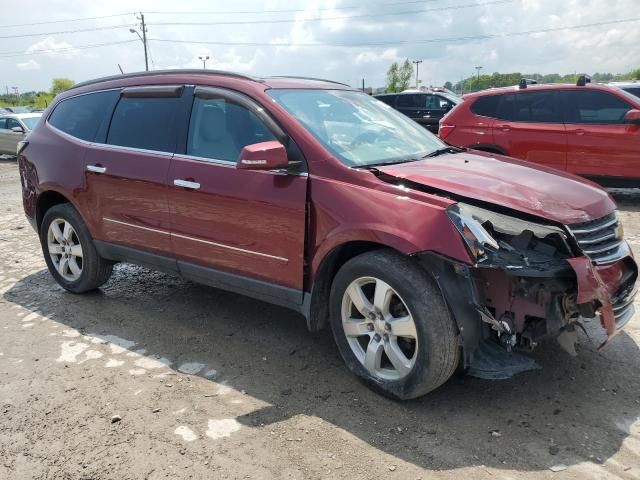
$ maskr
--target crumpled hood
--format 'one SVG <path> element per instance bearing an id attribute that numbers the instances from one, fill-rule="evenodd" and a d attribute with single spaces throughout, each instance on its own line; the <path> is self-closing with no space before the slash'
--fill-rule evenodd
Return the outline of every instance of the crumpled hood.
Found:
<path id="1" fill-rule="evenodd" d="M 379 171 L 387 175 L 417 183 L 459 196 L 491 203 L 545 218 L 549 220 L 565 224 L 579 223 L 602 217 L 615 209 L 615 204 L 607 192 L 596 185 L 572 175 L 499 155 L 466 152 L 457 154 L 447 154 L 414 162 L 378 167 Z"/>

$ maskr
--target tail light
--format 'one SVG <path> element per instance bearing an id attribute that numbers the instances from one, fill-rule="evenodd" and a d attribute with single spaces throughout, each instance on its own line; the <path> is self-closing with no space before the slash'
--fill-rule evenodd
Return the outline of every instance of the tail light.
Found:
<path id="1" fill-rule="evenodd" d="M 441 139 L 445 140 L 453 131 L 455 127 L 456 126 L 443 123 L 441 123 L 439 127 L 439 131 L 438 135 Z"/>
<path id="2" fill-rule="evenodd" d="M 20 154 L 28 144 L 30 142 L 26 141 L 19 141 L 17 144 L 16 154 L 19 155 L 21 155 Z"/>

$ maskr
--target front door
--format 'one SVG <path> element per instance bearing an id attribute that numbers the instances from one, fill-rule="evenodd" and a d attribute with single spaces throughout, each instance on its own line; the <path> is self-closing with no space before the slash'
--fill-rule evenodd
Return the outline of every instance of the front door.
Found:
<path id="1" fill-rule="evenodd" d="M 16 132 L 11 129 L 17 127 L 23 128 L 18 121 L 10 117 L 6 118 L 0 118 L 0 154 L 4 154 L 15 155 L 16 153 L 18 142 L 24 138 L 24 132 Z"/>
<path id="2" fill-rule="evenodd" d="M 92 143 L 85 156 L 87 187 L 90 200 L 89 207 L 100 220 L 100 227 L 95 239 L 135 250 L 128 253 L 132 256 L 139 255 L 140 250 L 162 256 L 171 256 L 169 209 L 167 197 L 167 175 L 176 144 L 177 120 L 180 114 L 182 86 L 155 87 L 130 87 L 123 90 L 113 113 L 105 141 Z M 145 259 L 136 257 L 139 262 Z"/>
<path id="3" fill-rule="evenodd" d="M 640 126 L 624 123 L 624 117 L 627 112 L 635 107 L 631 104 L 609 92 L 583 89 L 563 92 L 564 97 L 568 138 L 568 170 L 573 173 L 602 180 L 606 177 L 619 177 L 640 179 Z"/>
<path id="4" fill-rule="evenodd" d="M 301 303 L 303 279 L 307 177 L 305 173 L 287 174 L 281 172 L 241 170 L 234 168 L 243 146 L 273 140 L 282 140 L 282 136 L 260 107 L 246 97 L 220 89 L 198 87 L 195 92 L 184 153 L 174 156 L 169 173 L 172 246 L 183 276 L 280 303 L 278 297 L 285 297 L 284 303 Z"/>

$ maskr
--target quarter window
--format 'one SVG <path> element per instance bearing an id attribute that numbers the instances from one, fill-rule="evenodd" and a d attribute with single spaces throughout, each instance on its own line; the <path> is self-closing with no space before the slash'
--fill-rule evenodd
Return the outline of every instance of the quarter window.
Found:
<path id="1" fill-rule="evenodd" d="M 93 93 L 70 98 L 62 101 L 56 106 L 48 121 L 52 126 L 68 134 L 80 139 L 87 141 L 94 141 L 97 133 L 102 124 L 106 124 L 119 95 L 118 91 L 106 91 Z"/>
<path id="2" fill-rule="evenodd" d="M 118 103 L 114 112 L 107 138 L 107 144 L 164 152 L 174 152 L 176 143 L 175 117 L 180 101 L 180 97 L 164 97 L 160 98 L 148 97 L 122 97 Z"/>
<path id="3" fill-rule="evenodd" d="M 623 100 L 607 92 L 602 91 L 586 90 L 570 90 L 572 91 L 563 92 L 567 101 L 567 108 L 565 122 L 577 124 L 622 124 L 626 113 L 634 107 Z"/>
<path id="4" fill-rule="evenodd" d="M 503 97 L 500 95 L 492 95 L 488 96 L 484 96 L 477 98 L 471 107 L 471 110 L 474 114 L 489 117 L 496 117 L 496 114 L 500 100 Z"/>
<path id="5" fill-rule="evenodd" d="M 207 99 L 195 97 L 190 122 L 187 146 L 187 155 L 232 162 L 236 162 L 243 147 L 252 144 L 275 140 L 275 136 L 254 113 L 241 106 L 223 98 Z"/>

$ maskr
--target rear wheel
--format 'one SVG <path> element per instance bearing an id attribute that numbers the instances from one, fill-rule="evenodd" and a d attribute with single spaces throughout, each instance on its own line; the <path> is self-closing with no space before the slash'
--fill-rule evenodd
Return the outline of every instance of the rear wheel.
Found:
<path id="1" fill-rule="evenodd" d="M 333 283 L 331 297 L 331 325 L 338 348 L 350 370 L 379 392 L 397 399 L 409 399 L 423 395 L 436 388 L 449 379 L 456 369 L 459 357 L 457 330 L 440 290 L 427 273 L 407 257 L 391 251 L 379 250 L 358 256 L 346 263 L 338 273 Z"/>
<path id="2" fill-rule="evenodd" d="M 45 213 L 40 230 L 40 238 L 44 256 L 50 272 L 57 282 L 64 288 L 75 293 L 81 293 L 98 288 L 108 280 L 112 272 L 112 263 L 100 257 L 96 250 L 89 232 L 77 211 L 69 204 L 59 204 L 54 206 Z"/>

